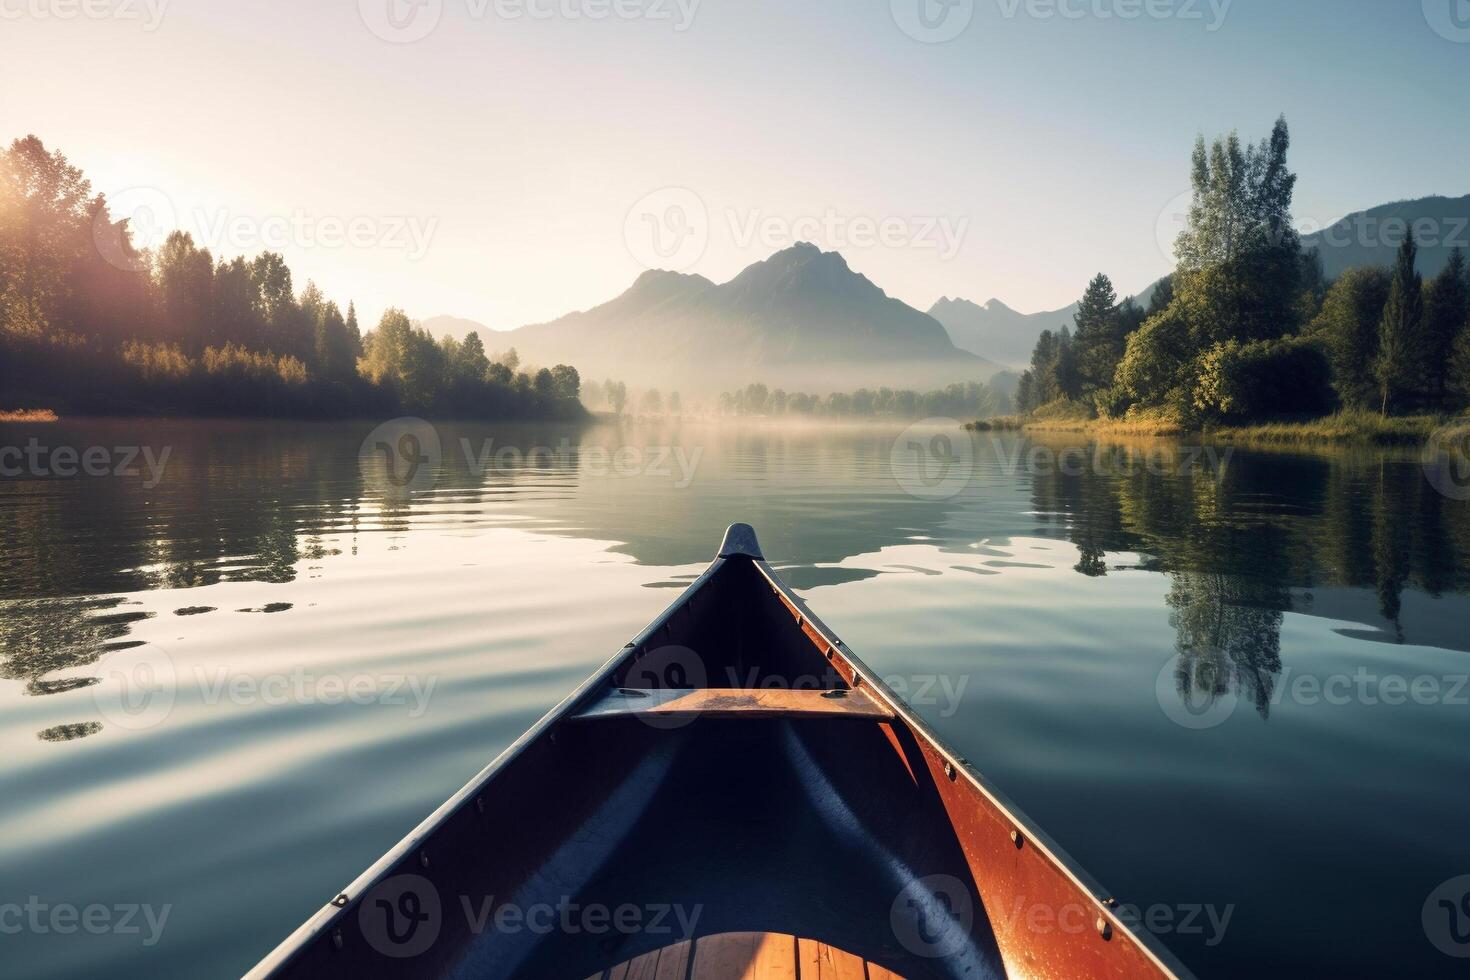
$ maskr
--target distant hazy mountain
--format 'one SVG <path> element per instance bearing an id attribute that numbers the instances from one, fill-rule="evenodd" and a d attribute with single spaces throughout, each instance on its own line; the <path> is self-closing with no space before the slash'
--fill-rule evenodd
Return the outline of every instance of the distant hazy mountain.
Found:
<path id="1" fill-rule="evenodd" d="M 1443 269 L 1453 248 L 1460 247 L 1470 253 L 1470 196 L 1455 198 L 1434 196 L 1384 205 L 1347 216 L 1321 232 L 1303 237 L 1303 247 L 1319 249 L 1328 278 L 1336 278 L 1349 269 L 1367 265 L 1391 266 L 1404 237 L 1404 229 L 1412 226 L 1419 241 L 1418 269 L 1427 279 Z"/>
<path id="2" fill-rule="evenodd" d="M 1039 335 L 1044 330 L 1075 329 L 1076 303 L 1055 311 L 1027 314 L 1017 312 L 998 299 L 992 299 L 982 306 L 965 299 L 943 297 L 929 310 L 929 314 L 945 326 L 956 346 L 1011 368 L 1020 369 L 1028 365 Z M 1146 307 L 1156 286 L 1157 281 L 1133 296 L 1136 301 Z"/>
<path id="3" fill-rule="evenodd" d="M 438 316 L 422 321 L 421 325 L 437 338 L 448 336 L 462 341 L 470 332 L 477 332 L 484 343 L 490 347 L 490 335 L 495 332 L 477 321 L 451 316 Z"/>
<path id="4" fill-rule="evenodd" d="M 1063 326 L 1072 327 L 1077 303 L 1057 311 L 1029 314 L 1019 313 L 997 299 L 991 299 L 982 306 L 965 299 L 942 297 L 929 311 L 929 315 L 943 324 L 956 346 L 1010 367 L 1021 367 L 1029 362 L 1038 337 L 1044 329 L 1056 330 Z"/>
<path id="5" fill-rule="evenodd" d="M 617 377 L 633 385 L 706 390 L 728 388 L 757 381 L 794 390 L 819 391 L 867 386 L 937 387 L 956 381 L 983 380 L 998 371 L 997 364 L 956 347 L 939 321 L 889 296 L 867 278 L 852 271 L 841 255 L 803 242 L 745 269 L 729 283 L 717 284 L 701 276 L 661 271 L 644 272 L 624 294 L 591 310 L 569 314 L 557 320 L 486 337 L 487 347 L 499 350 L 514 345 L 526 364 L 571 363 L 587 377 Z M 425 324 L 436 330 L 440 319 Z"/>

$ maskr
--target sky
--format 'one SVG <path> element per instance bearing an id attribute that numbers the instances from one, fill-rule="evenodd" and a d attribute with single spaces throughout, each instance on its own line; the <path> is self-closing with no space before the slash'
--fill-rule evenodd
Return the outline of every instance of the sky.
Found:
<path id="1" fill-rule="evenodd" d="M 392 305 L 417 318 L 456 314 L 502 330 L 590 307 L 618 295 L 647 267 L 672 267 L 721 281 L 797 239 L 836 249 L 890 294 L 924 310 L 941 296 L 1002 300 L 1023 313 L 1060 308 L 1077 298 L 1093 273 L 1106 271 L 1126 294 L 1167 272 L 1194 137 L 1236 130 L 1258 140 L 1283 112 L 1292 126 L 1297 220 L 1309 230 L 1374 204 L 1428 194 L 1470 194 L 1466 85 L 1470 80 L 1470 0 L 311 0 L 0 0 L 0 138 L 33 134 L 70 157 L 135 225 L 144 244 L 181 227 L 219 256 L 282 251 L 301 285 L 313 279 L 331 299 L 355 301 L 366 326 Z"/>

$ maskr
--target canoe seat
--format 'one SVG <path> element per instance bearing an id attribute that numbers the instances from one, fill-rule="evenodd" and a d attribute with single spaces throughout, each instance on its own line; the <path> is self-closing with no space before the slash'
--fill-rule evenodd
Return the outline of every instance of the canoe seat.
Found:
<path id="1" fill-rule="evenodd" d="M 877 722 L 892 721 L 895 717 L 893 712 L 862 689 L 813 690 L 765 689 L 643 689 L 615 688 L 570 717 L 575 721 L 592 721 L 633 716 L 662 720 L 679 720 L 699 718 L 719 718 L 730 719 L 815 718 Z"/>

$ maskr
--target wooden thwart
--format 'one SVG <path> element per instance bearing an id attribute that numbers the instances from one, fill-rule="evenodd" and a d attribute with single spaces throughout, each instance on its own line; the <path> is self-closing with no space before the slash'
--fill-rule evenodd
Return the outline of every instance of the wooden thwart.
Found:
<path id="1" fill-rule="evenodd" d="M 615 689 L 573 716 L 572 720 L 585 721 L 642 715 L 650 719 L 738 718 L 745 719 L 796 718 L 818 718 L 875 722 L 892 721 L 896 715 L 860 688 L 829 691 L 773 689 L 624 689 Z"/>

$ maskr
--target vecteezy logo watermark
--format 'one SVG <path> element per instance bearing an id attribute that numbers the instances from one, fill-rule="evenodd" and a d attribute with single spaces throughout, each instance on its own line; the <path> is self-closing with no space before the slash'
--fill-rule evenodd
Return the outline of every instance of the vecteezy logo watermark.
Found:
<path id="1" fill-rule="evenodd" d="M 407 958 L 417 956 L 428 950 L 438 937 L 443 924 L 443 914 L 439 892 L 428 879 L 415 874 L 404 874 L 391 877 L 374 886 L 363 899 L 358 910 L 359 927 L 368 944 L 379 953 L 394 958 Z"/>
<path id="2" fill-rule="evenodd" d="M 401 417 L 376 427 L 364 440 L 359 451 L 359 468 L 365 483 L 388 496 L 402 495 L 432 489 L 437 480 L 442 459 L 442 449 L 437 430 L 429 423 L 416 417 Z"/>
<path id="3" fill-rule="evenodd" d="M 696 705 L 679 702 L 688 693 L 708 687 L 708 677 L 704 660 L 693 650 L 682 645 L 670 644 L 647 651 L 632 664 L 624 680 L 626 687 L 622 689 L 622 696 L 637 701 L 647 700 L 655 710 L 641 711 L 636 715 L 640 720 L 657 729 L 671 730 L 683 727 L 697 720 L 700 713 Z"/>
<path id="4" fill-rule="evenodd" d="M 1196 903 L 1167 904 L 1157 903 L 1144 907 L 1125 904 L 1112 909 L 1113 915 L 1132 931 L 1145 931 L 1158 936 L 1203 936 L 1205 946 L 1213 948 L 1223 941 L 1235 909 L 1234 903 L 1221 907 L 1212 904 Z M 1020 927 L 1033 934 L 1081 934 L 1091 932 L 1107 932 L 1110 925 L 1094 906 L 1078 902 L 1055 903 L 1029 900 L 1023 893 L 1002 914 L 1011 930 Z"/>
<path id="5" fill-rule="evenodd" d="M 1181 234 L 1187 230 L 1194 196 L 1192 191 L 1185 191 L 1172 198 L 1161 211 L 1156 221 L 1156 242 L 1162 256 L 1172 262 L 1176 256 L 1176 244 Z"/>
<path id="6" fill-rule="evenodd" d="M 157 646 L 146 644 L 114 650 L 103 655 L 96 664 L 100 682 L 91 685 L 92 698 L 101 715 L 112 724 L 127 730 L 142 731 L 159 725 L 168 717 L 175 704 L 178 688 L 178 674 L 173 660 L 167 652 Z"/>
<path id="7" fill-rule="evenodd" d="M 23 446 L 0 446 L 0 478 L 73 478 L 79 476 L 94 477 L 142 478 L 144 488 L 153 489 L 161 483 L 173 447 L 167 446 L 156 452 L 153 447 L 123 446 L 111 447 L 93 446 L 82 449 L 71 446 L 48 447 L 41 444 L 38 438 L 33 437 Z"/>
<path id="8" fill-rule="evenodd" d="M 468 469 L 475 477 L 482 477 L 489 472 L 510 473 L 530 467 L 557 467 L 568 471 L 575 467 L 579 475 L 594 478 L 627 478 L 642 476 L 671 479 L 674 489 L 687 489 L 693 482 L 704 451 L 702 445 L 687 449 L 682 446 L 637 446 L 627 445 L 611 448 L 595 445 L 573 446 L 569 439 L 563 439 L 557 447 L 503 445 L 497 447 L 493 438 L 484 439 L 477 448 L 469 438 L 460 437 L 459 445 Z"/>
<path id="9" fill-rule="evenodd" d="M 1470 958 L 1470 873 L 1449 879 L 1434 889 L 1426 899 L 1422 908 L 1421 921 L 1426 936 L 1441 953 L 1454 958 Z"/>
<path id="10" fill-rule="evenodd" d="M 805 241 L 820 242 L 825 249 L 847 252 L 878 247 L 893 249 L 918 249 L 935 251 L 940 261 L 950 261 L 960 250 L 971 223 L 969 217 L 845 215 L 829 207 L 820 215 L 780 216 L 755 209 L 742 213 L 729 208 L 725 215 L 736 246 L 744 249 L 757 245 L 767 251 L 775 251 Z"/>
<path id="11" fill-rule="evenodd" d="M 1438 492 L 1451 499 L 1463 501 L 1470 500 L 1470 423 L 1452 427 L 1440 428 L 1433 433 L 1422 450 L 1421 460 L 1427 479 Z"/>
<path id="12" fill-rule="evenodd" d="M 1211 34 L 1222 27 L 1234 0 L 996 0 L 1004 18 L 1011 20 L 1022 14 L 1033 20 L 1059 19 L 1073 21 L 1086 19 L 1131 21 L 1141 19 L 1207 22 L 1204 29 Z"/>
<path id="13" fill-rule="evenodd" d="M 1191 21 L 1205 22 L 1205 31 L 1213 33 L 1222 27 L 1234 0 L 995 0 L 1000 16 L 1009 21 L 1022 16 L 1035 21 L 1065 20 L 1074 21 L 1086 19 L 1131 21 L 1141 19 Z M 891 0 L 890 6 L 894 21 L 909 36 L 926 43 L 940 43 L 954 39 L 966 30 L 975 15 L 975 0 Z"/>
<path id="14" fill-rule="evenodd" d="M 710 239 L 710 221 L 704 201 L 694 191 L 681 187 L 669 187 L 657 190 L 643 197 L 629 211 L 624 222 L 624 240 L 631 254 L 644 268 L 685 271 L 702 259 Z"/>
<path id="15" fill-rule="evenodd" d="M 497 905 L 495 896 L 483 896 L 476 900 L 467 895 L 460 895 L 459 900 L 471 933 L 481 935 L 488 931 L 506 934 L 528 933 L 543 936 L 559 932 L 565 935 L 589 934 L 650 935 L 681 939 L 691 938 L 703 911 L 703 904 L 687 907 L 678 903 L 620 904 L 613 906 L 600 903 L 578 903 L 563 895 L 555 902 L 520 903 L 504 902 Z"/>
<path id="16" fill-rule="evenodd" d="M 890 0 L 890 10 L 894 21 L 905 34 L 923 43 L 942 43 L 954 39 L 966 30 L 974 16 L 975 0 Z"/>
<path id="17" fill-rule="evenodd" d="M 1470 43 L 1470 0 L 1422 0 L 1424 16 L 1432 29 L 1443 38 L 1456 43 Z"/>
<path id="18" fill-rule="evenodd" d="M 903 431 L 892 445 L 890 453 L 890 470 L 899 486 L 913 497 L 928 500 L 946 500 L 958 495 L 968 484 L 974 472 L 974 446 L 969 434 L 957 420 L 948 418 L 929 418 L 914 424 Z"/>
<path id="19" fill-rule="evenodd" d="M 14 21 L 26 18 L 41 20 L 72 21 L 80 19 L 140 22 L 145 32 L 154 32 L 161 24 L 170 0 L 0 0 L 0 21 Z"/>
<path id="20" fill-rule="evenodd" d="M 391 43 L 412 43 L 427 37 L 438 25 L 443 14 L 444 0 L 359 0 L 359 12 L 364 25 L 376 36 Z"/>
<path id="21" fill-rule="evenodd" d="M 438 228 L 439 218 L 389 214 L 323 215 L 301 208 L 274 214 L 239 213 L 228 208 L 196 208 L 181 221 L 178 209 L 165 193 L 154 187 L 134 186 L 107 196 L 107 212 L 99 212 L 93 224 L 93 239 L 102 257 L 114 266 L 133 273 L 147 268 L 145 252 L 156 252 L 174 231 L 186 231 L 198 246 L 222 255 L 289 249 L 375 249 L 402 252 L 410 262 L 425 258 Z M 126 221 L 127 239 L 118 233 L 117 225 Z"/>
<path id="22" fill-rule="evenodd" d="M 634 20 L 672 23 L 674 32 L 683 33 L 691 27 L 701 0 L 464 0 L 465 12 L 471 21 L 480 21 L 492 16 L 505 22 L 561 20 L 575 21 Z M 411 43 L 424 39 L 438 27 L 444 12 L 444 0 L 359 0 L 359 10 L 363 22 L 374 35 L 391 43 Z"/>
<path id="23" fill-rule="evenodd" d="M 438 680 L 436 676 L 396 673 L 317 674 L 297 666 L 288 672 L 261 675 L 236 673 L 225 667 L 209 670 L 197 666 L 193 671 L 192 682 L 200 690 L 204 704 L 214 705 L 226 702 L 238 705 L 260 704 L 269 706 L 350 704 L 360 706 L 378 705 L 407 707 L 409 718 L 417 719 L 425 713 Z"/>
<path id="24" fill-rule="evenodd" d="M 154 947 L 160 940 L 172 909 L 172 904 L 155 905 L 143 903 L 91 904 L 80 906 L 69 903 L 49 903 L 32 894 L 25 903 L 13 902 L 0 903 L 0 935 L 18 935 L 24 933 L 35 935 L 72 935 L 82 932 L 92 935 L 133 936 L 140 937 L 140 944 L 146 948 Z"/>
<path id="25" fill-rule="evenodd" d="M 1202 658 L 1170 658 L 1158 673 L 1156 680 L 1156 698 L 1166 717 L 1181 727 L 1192 730 L 1207 730 L 1223 724 L 1235 711 L 1239 698 L 1228 677 L 1216 677 L 1214 661 Z"/>
<path id="26" fill-rule="evenodd" d="M 1319 674 L 1298 673 L 1286 666 L 1276 678 L 1265 703 L 1274 709 L 1284 703 L 1305 707 L 1383 706 L 1394 707 L 1407 705 L 1470 708 L 1470 674 L 1412 675 L 1380 673 L 1361 666 L 1350 672 Z M 1190 657 L 1168 661 L 1157 676 L 1156 695 L 1164 714 L 1181 727 L 1197 730 L 1215 728 L 1231 717 L 1240 702 L 1227 667 L 1214 657 Z"/>
<path id="27" fill-rule="evenodd" d="M 925 958 L 947 958 L 953 956 L 967 945 L 974 920 L 974 902 L 969 888 L 956 877 L 940 874 L 917 879 L 908 883 L 895 899 L 890 908 L 890 926 L 899 943 L 913 955 Z"/>
<path id="28" fill-rule="evenodd" d="M 1312 245 L 1320 251 L 1339 249 L 1396 249 L 1402 246 L 1411 233 L 1421 248 L 1470 249 L 1470 214 L 1408 218 L 1400 215 L 1379 215 L 1357 213 L 1343 218 L 1327 218 L 1297 214 L 1294 225 L 1275 227 L 1254 226 L 1248 230 L 1262 235 L 1273 244 L 1279 244 L 1286 235 L 1313 236 Z M 1172 198 L 1161 211 L 1156 222 L 1156 239 L 1161 255 L 1173 260 L 1178 237 L 1187 229 L 1194 198 L 1192 191 L 1184 191 Z M 1470 10 L 1470 0 L 1463 1 Z"/>
<path id="29" fill-rule="evenodd" d="M 93 223 L 94 242 L 103 260 L 124 271 L 137 273 L 147 270 L 147 252 L 154 252 L 163 245 L 168 235 L 179 226 L 177 213 L 172 201 L 164 192 L 154 187 L 134 186 L 108 195 L 106 216 L 99 212 Z M 119 225 L 126 229 L 126 237 L 118 232 Z"/>
<path id="30" fill-rule="evenodd" d="M 1023 472 L 1032 476 L 1129 476 L 1142 473 L 1157 477 L 1190 476 L 1209 478 L 1217 482 L 1224 478 L 1235 452 L 1233 445 L 1222 450 L 1212 446 L 1181 446 L 1167 450 L 1103 444 L 1058 447 L 1018 440 L 1011 443 L 992 435 L 990 441 L 1000 470 L 1009 477 Z"/>
<path id="31" fill-rule="evenodd" d="M 645 934 L 683 940 L 693 936 L 704 907 L 700 904 L 689 908 L 677 903 L 621 904 L 579 903 L 564 895 L 554 901 L 527 903 L 497 900 L 496 896 L 459 894 L 455 911 L 463 914 L 467 930 L 473 935 L 530 933 L 541 937 L 559 932 L 565 935 Z M 400 874 L 384 880 L 369 891 L 358 907 L 358 925 L 370 946 L 383 955 L 399 959 L 415 957 L 429 950 L 441 933 L 447 914 L 438 889 L 427 878 L 414 874 Z"/>

